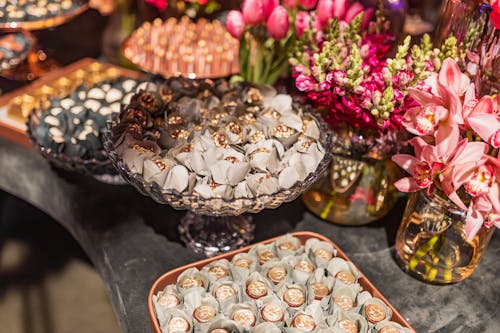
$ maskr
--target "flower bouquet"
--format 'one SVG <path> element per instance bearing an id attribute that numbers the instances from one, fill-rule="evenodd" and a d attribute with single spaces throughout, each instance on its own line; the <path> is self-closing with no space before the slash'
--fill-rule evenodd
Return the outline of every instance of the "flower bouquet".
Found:
<path id="1" fill-rule="evenodd" d="M 398 47 L 394 58 L 389 58 L 389 54 L 395 45 L 395 35 L 389 30 L 390 24 L 386 19 L 381 5 L 376 11 L 353 2 L 348 8 L 347 1 L 342 1 L 344 7 L 333 6 L 330 16 L 324 17 L 326 11 L 299 14 L 308 24 L 307 28 L 296 33 L 301 37 L 297 41 L 292 60 L 292 71 L 298 90 L 302 91 L 310 102 L 321 110 L 337 136 L 337 147 L 333 148 L 336 157 L 332 163 L 330 175 L 313 190 L 304 195 L 306 205 L 320 217 L 341 224 L 364 224 L 374 221 L 387 213 L 396 201 L 397 197 L 396 189 L 392 185 L 397 176 L 397 168 L 390 160 L 390 156 L 397 150 L 404 111 L 416 103 L 408 94 L 408 88 L 419 84 L 435 68 L 433 62 L 439 65 L 439 56 L 448 53 L 446 44 L 440 52 L 433 52 L 429 36 L 425 36 L 420 45 L 410 49 L 410 38 L 406 38 L 403 44 Z"/>
<path id="2" fill-rule="evenodd" d="M 186 15 L 191 18 L 194 18 L 201 13 L 209 15 L 217 11 L 220 7 L 220 3 L 216 0 L 171 0 L 173 1 L 165 0 L 145 0 L 145 2 L 151 5 L 156 8 L 161 12 L 166 12 L 169 8 L 179 13 Z"/>
<path id="3" fill-rule="evenodd" d="M 500 97 L 484 96 L 480 99 L 476 94 L 475 87 L 453 59 L 445 59 L 439 73 L 432 73 L 420 87 L 409 89 L 409 94 L 419 105 L 408 109 L 401 120 L 406 130 L 417 136 L 409 141 L 414 149 L 414 155 L 401 154 L 393 156 L 393 160 L 411 175 L 395 183 L 398 189 L 405 192 L 419 192 L 410 198 L 403 221 L 398 232 L 396 248 L 398 260 L 404 269 L 424 280 L 439 283 L 457 282 L 469 276 L 477 266 L 479 260 L 492 234 L 493 224 L 500 228 L 500 160 L 498 154 L 500 143 Z"/>

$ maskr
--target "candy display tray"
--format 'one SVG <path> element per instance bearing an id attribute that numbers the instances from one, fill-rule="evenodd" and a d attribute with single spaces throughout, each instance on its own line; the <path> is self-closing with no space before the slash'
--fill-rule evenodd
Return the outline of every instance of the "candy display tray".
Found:
<path id="1" fill-rule="evenodd" d="M 186 270 L 193 267 L 199 269 L 212 262 L 221 259 L 226 259 L 230 261 L 232 257 L 239 253 L 247 252 L 257 244 L 268 244 L 277 241 L 282 236 L 279 236 L 233 251 L 211 258 L 206 259 L 183 266 L 172 270 L 164 274 L 156 280 L 149 292 L 148 299 L 148 306 L 150 318 L 154 333 L 162 333 L 156 315 L 153 303 L 153 296 L 164 289 L 168 285 L 176 283 L 179 275 Z M 393 314 L 391 320 L 415 332 L 415 330 L 366 277 L 358 268 L 360 275 L 359 283 L 364 290 L 368 291 L 375 297 L 379 298 L 392 310 Z M 316 233 L 304 231 L 290 233 L 291 235 L 300 239 L 302 246 L 309 238 L 315 238 L 330 243 L 336 249 L 337 253 L 336 257 L 342 258 L 347 261 L 352 262 L 342 250 L 334 243 L 326 237 Z"/>
<path id="2" fill-rule="evenodd" d="M 17 89 L 0 96 L 0 136 L 16 143 L 28 147 L 32 147 L 26 132 L 26 120 L 11 117 L 8 113 L 8 104 L 10 100 L 18 96 L 33 94 L 39 88 L 45 85 L 49 86 L 53 86 L 58 79 L 69 76 L 76 71 L 89 68 L 92 64 L 97 63 L 101 65 L 103 70 L 114 69 L 118 72 L 119 76 L 125 76 L 138 79 L 144 76 L 142 73 L 103 62 L 90 58 L 83 58 L 83 59 L 64 67 L 58 69 L 51 72 L 30 84 Z"/>

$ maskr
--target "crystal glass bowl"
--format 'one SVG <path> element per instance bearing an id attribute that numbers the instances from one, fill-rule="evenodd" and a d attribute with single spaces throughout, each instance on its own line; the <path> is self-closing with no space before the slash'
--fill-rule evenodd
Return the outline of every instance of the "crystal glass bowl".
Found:
<path id="1" fill-rule="evenodd" d="M 143 175 L 132 171 L 123 159 L 122 150 L 117 149 L 114 142 L 114 131 L 120 124 L 120 115 L 115 115 L 108 122 L 103 134 L 103 142 L 109 158 L 120 174 L 142 194 L 150 197 L 158 203 L 171 205 L 173 208 L 189 210 L 188 214 L 181 220 L 179 227 L 181 238 L 192 249 L 196 252 L 210 256 L 238 248 L 248 243 L 253 237 L 254 226 L 249 216 L 243 213 L 257 213 L 267 208 L 276 208 L 282 204 L 296 199 L 300 194 L 311 186 L 327 169 L 331 159 L 332 143 L 332 137 L 328 129 L 328 125 L 317 116 L 310 114 L 318 120 L 320 131 L 319 140 L 325 152 L 315 171 L 308 174 L 302 181 L 298 181 L 288 189 L 282 189 L 275 193 L 258 195 L 252 198 L 236 198 L 228 199 L 219 197 L 205 198 L 195 192 L 188 194 L 162 188 L 159 184 L 153 181 L 146 181 Z M 302 111 L 307 112 L 302 106 Z"/>
<path id="2" fill-rule="evenodd" d="M 84 175 L 93 177 L 99 181 L 113 185 L 122 185 L 126 184 L 122 177 L 116 171 L 109 159 L 99 160 L 94 158 L 90 159 L 83 159 L 79 157 L 72 157 L 58 151 L 45 146 L 40 142 L 35 134 L 35 132 L 40 122 L 40 116 L 45 111 L 39 108 L 34 110 L 29 114 L 26 126 L 27 126 L 27 134 L 31 143 L 40 153 L 46 159 L 55 166 L 61 169 L 72 172 L 76 172 Z"/>

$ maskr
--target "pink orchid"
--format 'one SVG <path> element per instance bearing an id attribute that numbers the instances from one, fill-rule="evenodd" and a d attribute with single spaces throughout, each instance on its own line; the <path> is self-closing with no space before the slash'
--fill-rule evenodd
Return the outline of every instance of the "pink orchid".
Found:
<path id="1" fill-rule="evenodd" d="M 500 227 L 500 160 L 489 157 L 487 163 L 479 168 L 469 183 L 464 186 L 469 193 L 472 185 L 476 194 L 473 198 L 467 212 L 466 223 L 466 228 L 465 230 L 469 240 L 472 240 L 483 224 L 488 227 L 495 226 Z"/>
<path id="2" fill-rule="evenodd" d="M 463 123 L 462 116 L 462 106 L 461 97 L 463 97 L 471 84 L 470 80 L 465 74 L 461 72 L 459 67 L 455 60 L 448 58 L 443 61 L 443 63 L 437 78 L 437 88 L 439 95 L 442 99 L 445 107 L 449 109 L 454 120 L 461 124 Z"/>
<path id="3" fill-rule="evenodd" d="M 470 113 L 466 119 L 466 123 L 486 142 L 490 143 L 495 148 L 500 148 L 500 110 L 495 110 L 494 107 L 495 107 L 493 99 L 489 96 L 484 96 Z"/>
<path id="4" fill-rule="evenodd" d="M 488 150 L 488 145 L 483 142 L 468 142 L 467 139 L 462 139 L 459 144 L 449 159 L 444 161 L 445 165 L 439 177 L 439 180 L 442 188 L 446 195 L 458 206 L 463 209 L 467 209 L 465 205 L 457 194 L 457 190 L 464 184 L 471 182 L 478 169 L 486 163 L 486 153 Z"/>
<path id="5" fill-rule="evenodd" d="M 401 192 L 414 192 L 423 189 L 427 189 L 430 194 L 433 190 L 433 184 L 435 176 L 443 167 L 443 161 L 438 154 L 435 146 L 428 144 L 420 137 L 416 137 L 408 142 L 414 147 L 415 156 L 404 154 L 397 154 L 392 157 L 392 160 L 411 175 L 411 177 L 405 177 L 395 182 L 394 184 Z"/>
<path id="6" fill-rule="evenodd" d="M 426 80 L 425 85 L 430 88 L 430 93 L 421 89 L 409 88 L 409 95 L 422 105 L 419 107 L 409 109 L 403 119 L 403 123 L 410 132 L 417 135 L 434 135 L 438 151 L 441 156 L 448 153 L 456 147 L 460 138 L 460 125 L 464 124 L 464 119 L 463 112 L 468 112 L 475 104 L 474 87 L 467 76 L 461 72 L 457 64 L 454 60 L 447 58 L 444 61 L 440 71 L 437 75 L 432 75 Z M 464 105 L 461 104 L 463 99 Z"/>

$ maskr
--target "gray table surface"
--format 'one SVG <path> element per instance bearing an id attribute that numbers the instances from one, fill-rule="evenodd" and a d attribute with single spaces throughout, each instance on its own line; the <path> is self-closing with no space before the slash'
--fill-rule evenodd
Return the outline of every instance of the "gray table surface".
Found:
<path id="1" fill-rule="evenodd" d="M 180 243 L 177 232 L 177 223 L 183 213 L 155 203 L 150 199 L 139 194 L 131 186 L 113 186 L 102 184 L 90 178 L 62 172 L 54 169 L 37 153 L 0 138 L 0 188 L 30 203 L 49 214 L 69 231 L 86 252 L 104 281 L 123 332 L 143 333 L 151 331 L 147 307 L 147 295 L 152 284 L 161 275 L 171 269 L 201 259 Z M 404 202 L 400 202 L 388 217 L 374 224 L 362 227 L 341 227 L 320 220 L 307 212 L 300 199 L 274 210 L 268 210 L 254 216 L 256 223 L 256 241 L 297 230 L 313 231 L 327 236 L 340 246 L 353 261 L 418 332 L 431 333 L 479 332 L 494 333 L 500 332 L 500 279 L 496 278 L 500 256 L 500 234 L 496 231 L 479 267 L 470 278 L 459 284 L 444 286 L 429 285 L 412 278 L 399 269 L 392 256 L 396 228 L 402 213 Z"/>

